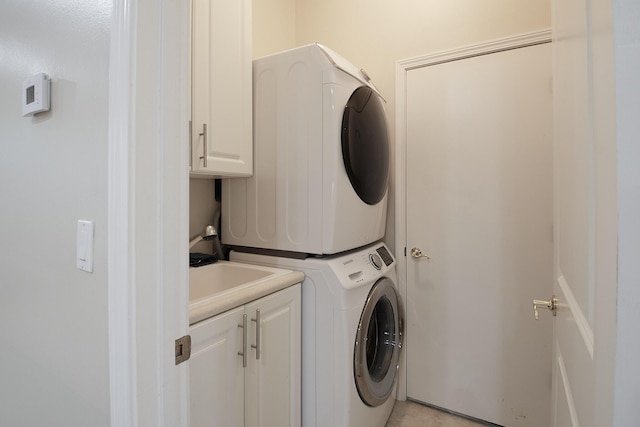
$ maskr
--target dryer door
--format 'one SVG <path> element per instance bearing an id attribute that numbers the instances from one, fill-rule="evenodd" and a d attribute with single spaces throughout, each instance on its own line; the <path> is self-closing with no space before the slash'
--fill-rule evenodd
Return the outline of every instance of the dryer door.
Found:
<path id="1" fill-rule="evenodd" d="M 363 310 L 356 335 L 354 355 L 354 375 L 357 389 L 361 399 L 366 404 L 373 407 L 383 404 L 390 395 L 393 390 L 398 370 L 399 357 L 402 346 L 403 310 L 397 293 L 392 281 L 387 278 L 381 278 L 371 289 Z"/>
<path id="2" fill-rule="evenodd" d="M 386 193 L 389 170 L 389 145 L 386 118 L 381 99 L 372 89 L 366 86 L 361 86 L 353 92 L 344 110 L 342 126 L 342 148 L 343 158 L 347 174 L 354 189 L 360 198 L 369 205 L 375 205 L 383 199 Z"/>

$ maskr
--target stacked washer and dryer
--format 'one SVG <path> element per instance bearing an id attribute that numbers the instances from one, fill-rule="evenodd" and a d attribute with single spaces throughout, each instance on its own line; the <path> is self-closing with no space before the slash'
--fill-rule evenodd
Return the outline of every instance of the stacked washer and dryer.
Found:
<path id="1" fill-rule="evenodd" d="M 399 358 L 402 345 L 403 310 L 396 288 L 395 262 L 388 248 L 380 242 L 385 230 L 389 165 L 389 141 L 382 97 L 365 73 L 331 50 L 319 44 L 312 44 L 255 60 L 253 64 L 254 92 L 254 175 L 249 178 L 224 180 L 222 194 L 222 242 L 233 247 L 230 260 L 292 269 L 305 272 L 302 292 L 302 426 L 307 427 L 381 427 L 386 424 L 394 403 Z"/>

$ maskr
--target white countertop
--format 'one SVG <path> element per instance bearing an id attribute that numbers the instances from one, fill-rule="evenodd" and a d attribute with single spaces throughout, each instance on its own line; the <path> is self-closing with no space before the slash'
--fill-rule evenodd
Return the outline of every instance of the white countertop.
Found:
<path id="1" fill-rule="evenodd" d="M 228 261 L 219 261 L 216 263 L 200 267 L 190 267 L 189 272 L 190 281 L 189 314 L 189 321 L 190 325 L 260 298 L 303 281 L 304 273 L 288 270 Z"/>

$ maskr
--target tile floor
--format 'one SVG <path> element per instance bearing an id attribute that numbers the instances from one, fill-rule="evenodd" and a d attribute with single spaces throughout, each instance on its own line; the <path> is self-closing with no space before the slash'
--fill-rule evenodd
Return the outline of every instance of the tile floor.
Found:
<path id="1" fill-rule="evenodd" d="M 484 427 L 492 424 L 485 424 L 476 422 L 426 406 L 410 401 L 396 401 L 393 411 L 385 427 Z"/>

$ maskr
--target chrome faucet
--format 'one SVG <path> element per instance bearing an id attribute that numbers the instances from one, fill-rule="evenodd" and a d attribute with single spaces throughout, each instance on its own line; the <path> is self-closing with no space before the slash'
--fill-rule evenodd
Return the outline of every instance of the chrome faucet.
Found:
<path id="1" fill-rule="evenodd" d="M 217 232 L 213 226 L 211 225 L 207 225 L 209 226 L 206 226 L 203 233 L 190 240 L 189 245 L 189 249 L 190 249 L 194 246 L 201 241 L 208 241 L 218 236 Z"/>

